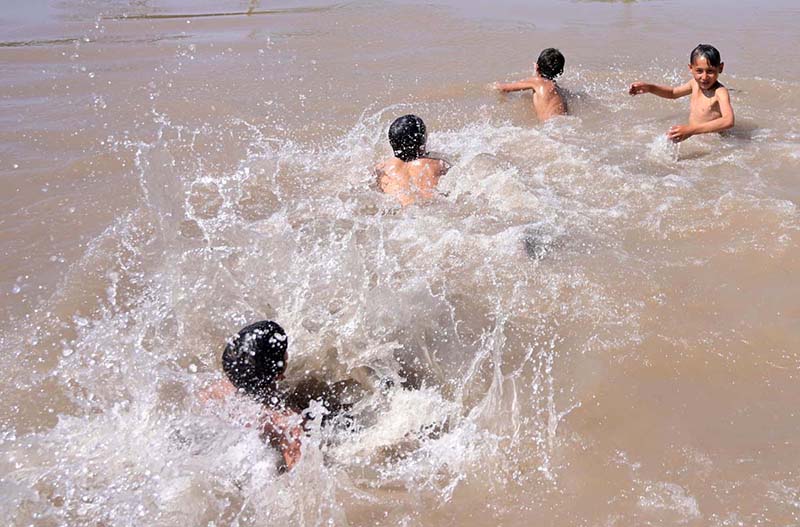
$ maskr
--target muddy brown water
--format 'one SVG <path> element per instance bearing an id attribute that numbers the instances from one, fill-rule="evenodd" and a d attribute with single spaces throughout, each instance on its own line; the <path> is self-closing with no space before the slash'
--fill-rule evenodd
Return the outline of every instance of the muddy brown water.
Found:
<path id="1" fill-rule="evenodd" d="M 8 5 L 0 15 L 1 334 L 4 377 L 0 391 L 0 519 L 4 525 L 240 525 L 687 525 L 691 526 L 796 525 L 800 511 L 798 372 L 800 365 L 800 220 L 800 70 L 797 2 L 580 1 L 262 2 L 39 0 Z M 298 469 L 278 477 L 273 455 L 246 424 L 257 410 L 245 400 L 204 405 L 196 392 L 221 377 L 218 356 L 227 335 L 257 318 L 275 318 L 290 334 L 290 383 L 311 373 L 330 380 L 400 378 L 400 361 L 419 375 L 417 389 L 372 389 L 354 408 L 351 427 L 312 428 Z M 716 44 L 726 64 L 721 80 L 730 90 L 738 124 L 727 135 L 695 137 L 675 148 L 662 137 L 670 125 L 686 121 L 689 103 L 626 95 L 629 82 L 683 83 L 689 51 L 699 42 Z M 393 118 L 413 111 L 428 124 L 430 147 L 453 160 L 439 199 L 403 210 L 371 188 L 370 166 L 391 153 L 384 135 Z M 540 49 L 560 47 L 568 62 L 560 84 L 568 94 L 572 115 L 540 126 L 524 96 L 497 96 L 485 85 L 527 76 Z"/>

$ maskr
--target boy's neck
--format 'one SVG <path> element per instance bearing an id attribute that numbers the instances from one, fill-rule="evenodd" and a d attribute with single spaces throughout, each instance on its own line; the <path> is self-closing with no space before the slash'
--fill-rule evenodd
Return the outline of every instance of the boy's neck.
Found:
<path id="1" fill-rule="evenodd" d="M 394 156 L 394 158 L 403 163 L 407 163 L 428 158 L 428 151 L 426 150 L 419 154 L 416 158 L 406 161 L 396 156 Z"/>
<path id="2" fill-rule="evenodd" d="M 716 81 L 712 86 L 707 89 L 703 89 L 698 82 L 698 88 L 699 86 L 701 92 L 709 94 L 713 94 L 717 89 L 723 86 L 719 81 Z"/>
<path id="3" fill-rule="evenodd" d="M 536 77 L 542 80 L 551 82 L 556 83 L 555 79 L 551 79 L 544 76 L 537 70 L 535 72 L 535 77 Z"/>

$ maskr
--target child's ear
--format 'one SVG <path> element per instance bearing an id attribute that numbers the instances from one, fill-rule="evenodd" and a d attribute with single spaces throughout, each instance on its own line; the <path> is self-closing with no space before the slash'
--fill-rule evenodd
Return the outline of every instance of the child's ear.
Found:
<path id="1" fill-rule="evenodd" d="M 719 73 L 721 74 L 723 72 L 724 66 L 724 62 L 721 62 L 719 68 Z"/>

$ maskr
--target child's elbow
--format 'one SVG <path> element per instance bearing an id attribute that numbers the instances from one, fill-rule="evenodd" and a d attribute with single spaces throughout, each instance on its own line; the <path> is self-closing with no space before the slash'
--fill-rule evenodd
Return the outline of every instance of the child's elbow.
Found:
<path id="1" fill-rule="evenodd" d="M 734 127 L 735 123 L 735 117 L 732 115 L 730 115 L 724 118 L 723 126 L 722 130 L 726 130 Z"/>

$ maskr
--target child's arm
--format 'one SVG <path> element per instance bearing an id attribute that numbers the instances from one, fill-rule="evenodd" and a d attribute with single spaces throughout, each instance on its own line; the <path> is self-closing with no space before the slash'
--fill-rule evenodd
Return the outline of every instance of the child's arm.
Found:
<path id="1" fill-rule="evenodd" d="M 635 95 L 645 93 L 651 93 L 660 97 L 670 99 L 676 99 L 691 94 L 691 81 L 677 87 L 673 87 L 651 84 L 637 81 L 631 84 L 629 88 L 629 95 Z"/>
<path id="2" fill-rule="evenodd" d="M 291 470 L 301 457 L 301 438 L 303 434 L 302 421 L 299 415 L 288 410 L 281 411 L 273 410 L 267 410 L 264 415 L 261 432 L 264 439 L 274 448 L 278 449 L 282 456 L 281 471 Z"/>
<path id="3" fill-rule="evenodd" d="M 536 89 L 539 84 L 538 78 L 531 78 L 515 82 L 507 83 L 501 83 L 497 82 L 492 85 L 494 89 L 505 93 L 532 89 L 532 90 Z"/>
<path id="4" fill-rule="evenodd" d="M 710 121 L 694 125 L 677 125 L 670 128 L 667 134 L 668 138 L 675 142 L 680 142 L 694 135 L 708 133 L 719 132 L 730 128 L 734 126 L 735 120 L 734 114 L 730 100 L 728 89 L 719 86 L 716 91 L 718 101 L 720 109 L 721 116 Z"/>

